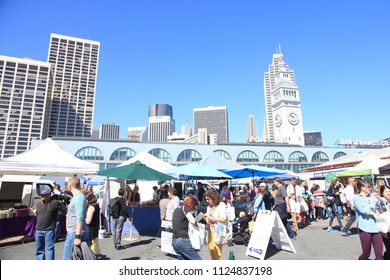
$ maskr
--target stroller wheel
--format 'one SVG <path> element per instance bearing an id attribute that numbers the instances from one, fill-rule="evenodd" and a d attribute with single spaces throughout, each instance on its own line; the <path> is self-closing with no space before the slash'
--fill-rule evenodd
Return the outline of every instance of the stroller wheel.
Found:
<path id="1" fill-rule="evenodd" d="M 250 238 L 250 235 L 247 236 L 246 235 L 243 242 L 245 246 L 248 246 Z"/>

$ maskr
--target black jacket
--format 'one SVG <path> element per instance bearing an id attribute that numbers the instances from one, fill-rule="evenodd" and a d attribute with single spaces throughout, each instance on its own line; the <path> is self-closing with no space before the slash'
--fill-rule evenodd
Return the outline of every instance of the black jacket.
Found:
<path id="1" fill-rule="evenodd" d="M 333 202 L 329 205 L 330 207 L 334 204 L 338 205 L 337 206 L 341 205 L 340 194 L 340 188 L 339 186 L 335 186 L 331 185 L 326 192 L 326 196 L 328 197 L 332 197 L 334 198 Z M 338 193 L 337 195 L 335 194 Z"/>

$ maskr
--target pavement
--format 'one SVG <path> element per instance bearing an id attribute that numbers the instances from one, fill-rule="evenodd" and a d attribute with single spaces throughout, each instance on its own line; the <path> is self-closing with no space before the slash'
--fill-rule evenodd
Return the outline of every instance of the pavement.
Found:
<path id="1" fill-rule="evenodd" d="M 277 249 L 270 241 L 266 254 L 265 260 L 356 260 L 361 253 L 361 246 L 355 222 L 351 229 L 352 234 L 348 237 L 341 236 L 337 227 L 333 227 L 338 230 L 334 232 L 327 232 L 328 220 L 321 220 L 314 222 L 298 231 L 297 239 L 292 241 L 297 254 L 291 252 Z M 135 240 L 131 241 L 129 235 L 123 235 L 122 240 L 123 250 L 115 250 L 111 236 L 99 240 L 102 254 L 98 256 L 100 260 L 176 260 L 175 256 L 161 251 L 159 247 L 161 244 L 160 236 L 140 236 Z M 0 260 L 35 260 L 35 242 L 31 240 L 21 244 L 16 244 L 4 245 L 0 247 Z M 228 259 L 230 250 L 233 250 L 236 260 L 258 260 L 255 258 L 245 255 L 247 247 L 243 245 L 234 244 L 233 246 L 224 245 L 223 250 L 223 255 L 224 259 Z M 55 256 L 57 260 L 62 260 L 64 243 L 63 239 L 55 244 Z M 207 246 L 203 246 L 200 252 L 202 259 L 207 260 L 211 259 Z M 375 258 L 372 250 L 371 255 L 371 259 Z"/>

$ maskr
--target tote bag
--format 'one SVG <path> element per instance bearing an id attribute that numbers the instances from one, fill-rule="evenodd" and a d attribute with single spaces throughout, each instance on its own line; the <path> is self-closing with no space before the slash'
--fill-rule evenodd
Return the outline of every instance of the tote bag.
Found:
<path id="1" fill-rule="evenodd" d="M 200 250 L 203 246 L 205 244 L 206 236 L 206 232 L 204 228 L 201 228 L 194 225 L 189 222 L 188 223 L 188 235 L 193 249 L 198 250 Z M 182 207 L 183 212 L 186 217 L 186 214 L 184 210 L 184 207 Z"/>
<path id="2" fill-rule="evenodd" d="M 389 206 L 381 205 L 381 203 L 379 203 L 376 210 L 380 213 L 380 214 L 374 217 L 378 230 L 382 233 L 386 233 L 390 232 L 390 211 Z"/>
<path id="3" fill-rule="evenodd" d="M 188 233 L 191 244 L 193 249 L 198 250 L 200 250 L 203 246 L 205 243 L 206 235 L 205 237 L 206 232 L 204 229 L 197 227 L 190 223 L 188 225 Z"/>

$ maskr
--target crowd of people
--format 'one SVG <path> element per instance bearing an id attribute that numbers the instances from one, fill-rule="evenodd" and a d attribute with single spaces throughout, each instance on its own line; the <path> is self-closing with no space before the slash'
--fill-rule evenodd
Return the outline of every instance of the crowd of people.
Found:
<path id="1" fill-rule="evenodd" d="M 128 185 L 118 190 L 118 196 L 112 199 L 109 204 L 113 232 L 112 239 L 116 250 L 124 249 L 121 243 L 124 222 L 129 218 L 126 208 L 130 206 L 154 206 L 160 208 L 161 220 L 172 221 L 172 246 L 179 260 L 196 260 L 201 259 L 199 252 L 192 248 L 188 234 L 189 227 L 198 227 L 207 230 L 207 245 L 212 260 L 221 260 L 223 246 L 226 242 L 226 232 L 232 229 L 230 224 L 236 217 L 229 217 L 229 209 L 239 202 L 253 203 L 253 211 L 248 218 L 255 221 L 259 211 L 276 211 L 281 219 L 288 235 L 292 239 L 296 239 L 299 231 L 306 226 L 321 219 L 328 220 L 327 232 L 339 231 L 342 236 L 347 237 L 351 235 L 350 227 L 356 220 L 362 251 L 358 259 L 369 259 L 373 246 L 376 259 L 390 259 L 390 233 L 380 233 L 377 227 L 375 218 L 378 214 L 378 205 L 390 212 L 390 189 L 382 179 L 372 189 L 370 182 L 352 178 L 348 178 L 348 185 L 344 186 L 338 178 L 333 179 L 324 191 L 316 183 L 309 189 L 307 182 L 298 178 L 291 178 L 290 183 L 286 185 L 280 178 L 275 178 L 269 186 L 266 182 L 253 181 L 238 188 L 229 186 L 228 182 L 222 182 L 218 188 L 205 188 L 198 184 L 196 189 L 188 188 L 184 199 L 181 203 L 176 189 L 165 185 L 153 187 L 153 198 L 142 203 L 137 184 L 133 189 Z M 58 236 L 59 217 L 66 218 L 66 229 L 67 233 L 64 245 L 63 260 L 73 260 L 72 249 L 85 241 L 95 254 L 100 254 L 99 238 L 100 220 L 100 207 L 92 190 L 83 188 L 77 176 L 71 176 L 63 193 L 57 185 L 53 190 L 47 188 L 40 191 L 41 200 L 36 209 L 37 222 L 36 227 L 36 259 L 55 259 L 55 243 Z M 200 220 L 194 220 L 199 212 L 204 212 Z M 338 225 L 333 227 L 335 217 Z M 207 207 L 202 210 L 202 203 Z M 245 212 L 239 213 L 245 216 Z"/>

